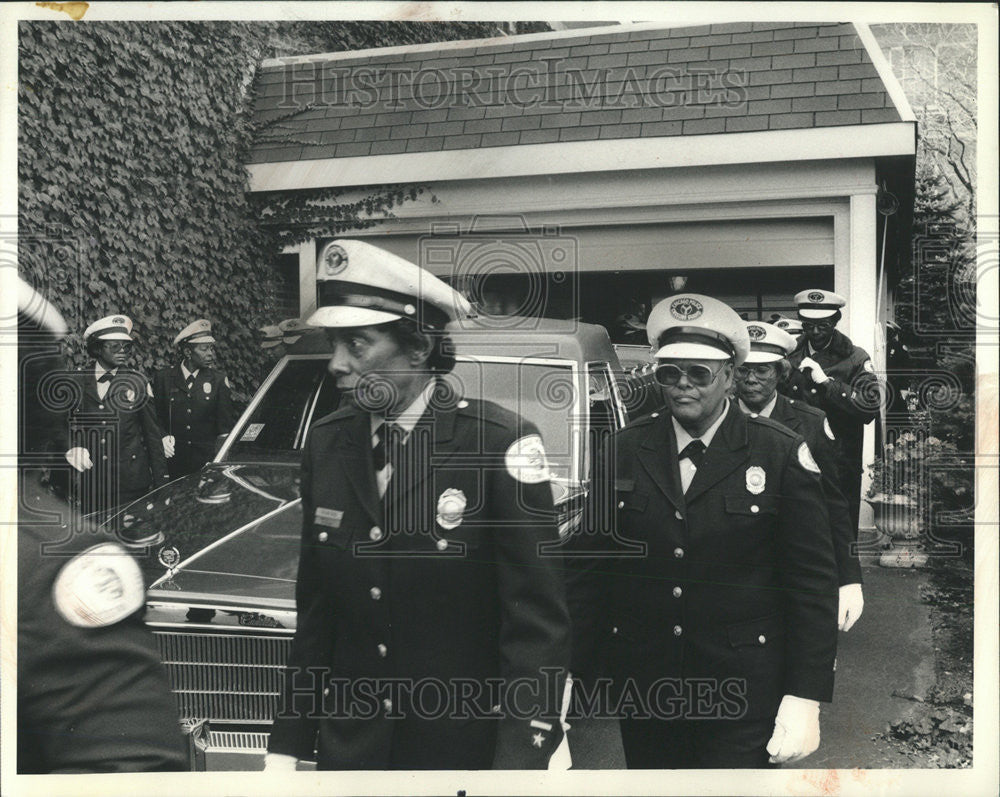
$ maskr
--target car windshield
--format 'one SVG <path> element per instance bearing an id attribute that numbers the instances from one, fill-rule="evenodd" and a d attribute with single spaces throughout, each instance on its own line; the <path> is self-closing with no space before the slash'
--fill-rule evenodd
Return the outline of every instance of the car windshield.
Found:
<path id="1" fill-rule="evenodd" d="M 496 360 L 461 358 L 445 380 L 456 394 L 469 399 L 487 398 L 521 415 L 537 427 L 543 439 L 553 477 L 563 480 L 580 478 L 573 466 L 577 444 L 579 424 L 571 423 L 580 413 L 579 392 L 571 361 L 530 362 L 515 358 Z M 339 403 L 339 394 L 326 370 L 328 357 L 287 359 L 233 433 L 233 440 L 220 461 L 229 462 L 297 462 L 308 425 L 336 409 Z"/>

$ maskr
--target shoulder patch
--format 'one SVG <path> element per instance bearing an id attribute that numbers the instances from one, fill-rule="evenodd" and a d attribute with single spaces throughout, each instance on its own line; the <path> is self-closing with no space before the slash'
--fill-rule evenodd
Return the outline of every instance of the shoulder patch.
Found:
<path id="1" fill-rule="evenodd" d="M 824 417 L 823 424 L 824 431 L 827 437 L 831 440 L 836 440 L 835 436 L 829 424 L 828 419 Z"/>
<path id="2" fill-rule="evenodd" d="M 148 381 L 146 384 L 146 389 L 147 393 L 150 398 L 153 398 L 154 396 L 153 390 L 151 385 Z"/>
<path id="3" fill-rule="evenodd" d="M 866 359 L 863 365 L 864 370 L 874 374 L 874 367 L 872 362 L 870 359 Z"/>
<path id="4" fill-rule="evenodd" d="M 808 471 L 819 474 L 821 471 L 818 465 L 813 458 L 813 457 L 806 442 L 802 442 L 798 449 L 798 461 L 803 468 Z"/>
<path id="5" fill-rule="evenodd" d="M 532 484 L 540 483 L 551 479 L 543 443 L 540 435 L 532 434 L 516 439 L 508 448 L 505 455 L 505 463 L 508 473 L 516 480 L 523 483 Z"/>
<path id="6" fill-rule="evenodd" d="M 119 545 L 108 542 L 94 546 L 79 554 L 64 565 L 55 580 L 52 591 L 53 602 L 60 615 L 71 625 L 84 628 L 104 627 L 123 620 L 143 606 L 145 590 L 142 574 L 136 561 Z"/>
<path id="7" fill-rule="evenodd" d="M 231 384 L 227 376 L 224 376 L 224 383 L 227 388 L 231 390 L 233 389 Z"/>

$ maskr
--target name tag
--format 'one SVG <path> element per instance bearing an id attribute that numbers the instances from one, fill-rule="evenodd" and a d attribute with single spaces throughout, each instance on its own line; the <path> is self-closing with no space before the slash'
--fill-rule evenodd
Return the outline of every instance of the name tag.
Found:
<path id="1" fill-rule="evenodd" d="M 336 529 L 340 527 L 344 512 L 342 511 L 321 507 L 317 507 L 315 510 L 314 522 L 323 525 Z"/>

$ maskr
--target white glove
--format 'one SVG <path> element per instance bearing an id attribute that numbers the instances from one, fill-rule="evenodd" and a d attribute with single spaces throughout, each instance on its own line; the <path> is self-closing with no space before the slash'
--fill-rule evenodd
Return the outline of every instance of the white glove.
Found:
<path id="1" fill-rule="evenodd" d="M 265 755 L 264 768 L 264 772 L 280 772 L 295 771 L 298 760 L 296 757 L 290 755 L 274 753 L 268 753 Z"/>
<path id="2" fill-rule="evenodd" d="M 770 762 L 780 764 L 799 760 L 811 754 L 818 748 L 820 740 L 819 713 L 819 702 L 790 695 L 783 696 L 776 715 L 774 732 L 766 747 Z"/>
<path id="3" fill-rule="evenodd" d="M 827 382 L 830 378 L 818 363 L 810 357 L 804 357 L 798 369 L 803 371 L 810 368 L 810 374 L 812 381 L 817 384 L 821 384 Z"/>
<path id="4" fill-rule="evenodd" d="M 175 437 L 172 435 L 167 435 L 162 438 L 162 443 L 165 457 L 169 458 L 173 457 L 175 450 Z"/>
<path id="5" fill-rule="evenodd" d="M 70 465 L 79 472 L 83 472 L 93 467 L 93 465 L 88 449 L 81 447 L 74 447 L 67 451 L 64 456 Z"/>
<path id="6" fill-rule="evenodd" d="M 845 584 L 839 588 L 838 628 L 846 632 L 850 630 L 863 613 L 864 603 L 862 587 L 861 583 Z"/>

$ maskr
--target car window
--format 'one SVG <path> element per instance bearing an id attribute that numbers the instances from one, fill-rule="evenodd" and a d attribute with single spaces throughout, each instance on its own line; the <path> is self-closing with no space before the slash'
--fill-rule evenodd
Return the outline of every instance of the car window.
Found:
<path id="1" fill-rule="evenodd" d="M 307 425 L 336 409 L 339 403 L 339 393 L 327 375 L 327 358 L 287 359 L 249 415 L 233 433 L 233 442 L 222 461 L 248 462 L 261 461 L 298 461 Z"/>
<path id="2" fill-rule="evenodd" d="M 571 363 L 567 361 L 565 366 L 549 364 L 531 364 L 512 358 L 508 361 L 460 359 L 446 381 L 461 395 L 469 399 L 488 399 L 520 415 L 537 427 L 542 437 L 553 478 L 562 480 L 579 478 L 578 468 L 574 468 L 574 459 L 579 437 L 581 404 L 578 400 L 579 390 Z"/>

